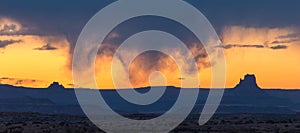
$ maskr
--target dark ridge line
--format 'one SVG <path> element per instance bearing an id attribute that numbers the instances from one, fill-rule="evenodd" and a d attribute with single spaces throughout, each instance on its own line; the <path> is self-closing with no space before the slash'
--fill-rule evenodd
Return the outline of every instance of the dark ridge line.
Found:
<path id="1" fill-rule="evenodd" d="M 134 88 L 131 89 L 149 89 L 152 87 L 163 87 L 175 89 L 197 89 L 204 90 L 217 89 L 232 90 L 236 88 L 183 88 L 172 86 L 147 86 L 149 87 L 144 87 Z M 300 91 L 300 89 L 292 89 L 276 88 L 260 88 L 260 90 L 267 91 Z M 0 87 L 5 86 L 21 89 L 33 89 L 31 90 L 38 89 L 52 89 L 50 88 L 36 88 L 32 87 L 16 86 L 8 84 L 0 84 Z M 109 91 L 113 91 L 117 89 L 109 89 L 94 88 L 96 89 L 88 88 L 62 88 L 65 90 L 73 90 L 77 89 L 90 90 L 94 90 Z M 119 89 L 117 90 L 132 90 L 130 89 L 132 88 L 121 88 Z"/>

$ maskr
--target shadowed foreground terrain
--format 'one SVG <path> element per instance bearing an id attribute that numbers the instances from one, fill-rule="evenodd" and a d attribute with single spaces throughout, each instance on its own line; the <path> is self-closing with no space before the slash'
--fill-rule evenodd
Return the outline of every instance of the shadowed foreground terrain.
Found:
<path id="1" fill-rule="evenodd" d="M 205 88 L 199 89 L 198 98 L 194 107 L 189 116 L 183 123 L 173 130 L 173 132 L 208 132 L 212 133 L 227 132 L 243 132 L 259 133 L 268 132 L 284 132 L 300 133 L 300 104 L 299 100 L 300 94 L 299 90 L 261 89 L 257 84 L 255 75 L 248 74 L 238 83 L 237 87 L 225 89 L 222 100 L 215 115 L 209 122 L 202 126 L 198 125 L 199 114 L 203 108 L 210 90 Z M 67 89 L 55 81 L 47 88 L 31 88 L 17 87 L 9 85 L 0 85 L 0 113 L 0 129 L 0 133 L 87 133 L 102 132 L 91 122 L 90 122 L 83 112 L 78 102 L 75 94 L 75 89 Z M 128 118 L 139 120 L 148 120 L 162 115 L 171 108 L 176 101 L 179 93 L 182 91 L 195 91 L 191 89 L 185 89 L 173 87 L 167 87 L 162 97 L 156 102 L 146 107 L 142 106 L 133 105 L 119 96 L 116 90 L 103 90 L 81 89 L 76 90 L 76 91 L 92 93 L 101 93 L 107 104 L 116 112 Z M 124 133 L 126 126 L 128 129 L 128 123 L 118 123 L 120 121 L 115 121 L 116 123 L 100 123 L 103 124 L 112 124 L 120 126 Z M 153 128 L 157 128 L 156 123 L 151 127 L 145 127 L 142 132 L 152 132 Z M 106 109 L 100 109 L 102 112 L 96 115 L 103 115 L 112 121 L 112 118 L 107 115 Z M 147 92 L 149 88 L 138 88 L 135 90 L 141 93 Z M 91 104 L 83 104 L 94 109 L 95 105 Z M 22 113 L 24 112 L 37 112 L 35 113 Z M 185 109 L 183 105 L 180 109 Z M 159 87 L 154 89 L 160 89 Z"/>
<path id="2" fill-rule="evenodd" d="M 204 88 L 198 89 L 199 92 L 196 92 L 196 89 L 187 89 L 168 86 L 165 88 L 164 93 L 160 99 L 151 105 L 143 106 L 139 106 L 131 103 L 121 97 L 116 90 L 102 90 L 65 88 L 56 81 L 47 88 L 29 88 L 0 84 L 0 112 L 35 112 L 43 114 L 52 114 L 56 115 L 60 114 L 77 115 L 84 115 L 79 104 L 75 91 L 85 95 L 82 99 L 89 99 L 94 96 L 89 94 L 101 94 L 107 104 L 116 112 L 123 114 L 163 114 L 171 108 L 177 100 L 180 93 L 183 92 L 194 91 L 199 94 L 194 108 L 191 113 L 194 114 L 201 112 L 205 104 L 210 91 L 210 89 Z M 295 114 L 300 112 L 300 103 L 299 99 L 300 95 L 300 90 L 263 89 L 258 86 L 255 75 L 248 74 L 233 88 L 228 88 L 224 90 L 224 94 L 217 111 L 218 114 L 238 114 L 242 113 L 255 114 Z M 144 88 L 136 88 L 135 90 L 141 93 L 146 93 L 152 88 L 146 87 Z M 91 102 L 85 105 L 93 107 L 99 104 Z M 153 89 L 162 89 L 165 87 L 155 87 Z M 124 93 L 129 90 L 123 89 Z M 185 109 L 185 106 L 180 108 Z M 94 101 L 93 99 L 88 101 Z M 102 108 L 101 110 L 106 110 Z"/>
<path id="3" fill-rule="evenodd" d="M 202 126 L 197 125 L 198 116 L 196 115 L 191 116 L 172 132 L 208 132 L 212 133 L 223 132 L 250 132 L 254 133 L 269 132 L 291 132 L 295 133 L 300 132 L 300 115 L 257 114 L 218 114 L 213 117 L 209 122 Z M 45 133 L 85 133 L 102 132 L 85 117 L 80 116 L 62 115 L 46 115 L 35 113 L 0 113 L 1 116 L 0 121 L 0 132 L 3 133 Z M 146 118 L 151 116 L 135 115 L 131 115 L 128 117 L 135 118 Z"/>

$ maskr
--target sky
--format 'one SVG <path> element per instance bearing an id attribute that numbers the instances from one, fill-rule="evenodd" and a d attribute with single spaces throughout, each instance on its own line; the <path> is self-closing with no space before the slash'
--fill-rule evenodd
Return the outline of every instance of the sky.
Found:
<path id="1" fill-rule="evenodd" d="M 295 89 L 300 88 L 299 80 L 300 78 L 300 24 L 299 7 L 300 1 L 294 0 L 283 1 L 275 0 L 251 0 L 253 1 L 231 0 L 222 1 L 216 0 L 186 0 L 191 4 L 201 11 L 211 23 L 217 32 L 222 42 L 222 46 L 216 46 L 215 49 L 223 49 L 225 54 L 226 64 L 226 87 L 230 88 L 235 86 L 244 75 L 248 73 L 256 75 L 258 84 L 263 88 L 276 88 Z M 34 87 L 38 88 L 47 87 L 52 81 L 57 81 L 61 83 L 66 87 L 73 87 L 72 74 L 72 58 L 76 41 L 82 29 L 92 16 L 107 5 L 114 1 L 108 0 L 92 0 L 88 1 L 82 0 L 63 1 L 59 0 L 44 1 L 34 0 L 19 1 L 15 0 L 2 0 L 0 6 L 0 83 L 21 86 Z M 158 29 L 171 32 L 186 42 L 188 47 L 196 58 L 200 76 L 200 87 L 209 87 L 211 82 L 210 69 L 213 64 L 209 62 L 207 55 L 201 44 L 191 33 L 179 24 L 170 20 L 157 17 L 151 17 L 147 16 L 130 20 L 115 28 L 105 40 L 103 46 L 99 50 L 96 63 L 96 77 L 99 88 L 114 88 L 109 71 L 110 62 L 114 52 L 122 42 L 136 32 L 152 29 Z M 173 60 L 166 55 L 156 52 L 147 52 L 137 57 L 130 66 L 130 82 L 135 87 L 149 86 L 148 78 L 154 71 L 161 71 L 167 79 L 167 85 L 178 86 L 184 78 L 181 77 L 177 67 Z M 176 46 L 169 49 L 173 49 L 176 51 Z"/>

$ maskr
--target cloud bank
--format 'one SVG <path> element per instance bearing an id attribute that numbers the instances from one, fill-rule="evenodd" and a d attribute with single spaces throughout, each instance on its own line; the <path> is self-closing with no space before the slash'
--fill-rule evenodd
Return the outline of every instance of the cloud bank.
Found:
<path id="1" fill-rule="evenodd" d="M 0 40 L 0 48 L 4 48 L 8 46 L 8 45 L 12 45 L 13 44 L 22 42 L 22 40 Z"/>
<path id="2" fill-rule="evenodd" d="M 42 50 L 40 51 L 49 50 L 55 50 L 59 49 L 49 44 L 46 44 L 44 45 L 43 46 L 38 48 L 34 48 L 34 50 Z"/>

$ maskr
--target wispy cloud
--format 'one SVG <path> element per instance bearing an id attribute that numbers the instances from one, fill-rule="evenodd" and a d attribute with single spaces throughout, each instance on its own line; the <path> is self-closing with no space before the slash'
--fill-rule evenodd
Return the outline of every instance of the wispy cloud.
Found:
<path id="1" fill-rule="evenodd" d="M 276 46 L 271 46 L 270 48 L 274 50 L 285 49 L 287 49 L 289 47 L 285 45 L 278 45 Z"/>
<path id="2" fill-rule="evenodd" d="M 294 38 L 299 38 L 300 37 L 300 33 L 290 33 L 292 34 L 282 35 L 277 37 L 276 39 L 281 39 Z"/>
<path id="3" fill-rule="evenodd" d="M 0 35 L 3 36 L 7 36 L 24 35 L 29 34 L 29 32 L 28 28 L 24 27 L 18 22 L 9 18 L 3 17 L 4 18 L 0 18 Z"/>
<path id="4" fill-rule="evenodd" d="M 18 78 L 6 77 L 0 77 L 0 84 L 8 84 L 18 86 L 36 87 L 43 86 L 47 86 L 52 82 L 48 81 L 41 80 L 31 79 L 22 79 Z"/>
<path id="5" fill-rule="evenodd" d="M 224 45 L 216 46 L 218 48 L 228 49 L 237 48 L 259 48 L 275 50 L 286 49 L 295 45 L 299 44 L 300 40 L 300 35 L 296 28 L 290 27 L 279 27 L 275 28 L 265 27 L 254 27 L 238 26 L 230 25 L 223 28 L 221 36 L 223 44 Z"/>
<path id="6" fill-rule="evenodd" d="M 12 45 L 13 44 L 22 42 L 22 40 L 0 40 L 0 48 L 4 48 L 8 46 L 8 45 Z"/>
<path id="7" fill-rule="evenodd" d="M 1 30 L 0 28 L 0 33 L 6 33 L 15 32 L 17 28 L 17 25 L 13 24 L 4 24 L 2 28 Z"/>
<path id="8" fill-rule="evenodd" d="M 282 49 L 286 49 L 289 47 L 286 45 L 279 45 L 273 46 L 257 45 L 251 44 L 247 45 L 243 44 L 228 44 L 224 45 L 219 45 L 215 47 L 218 48 L 228 49 L 235 48 L 266 48 L 276 50 Z"/>
<path id="9" fill-rule="evenodd" d="M 234 48 L 265 48 L 265 46 L 264 45 L 252 44 L 228 44 L 224 45 L 219 45 L 215 47 L 220 48 L 229 49 Z"/>
<path id="10" fill-rule="evenodd" d="M 291 43 L 300 41 L 300 39 L 292 39 L 288 40 L 276 41 L 274 41 L 270 44 L 278 44 Z"/>
<path id="11" fill-rule="evenodd" d="M 34 48 L 34 50 L 55 50 L 59 49 L 49 44 L 45 44 L 44 46 L 38 48 Z"/>
<path id="12" fill-rule="evenodd" d="M 177 79 L 179 80 L 185 80 L 185 78 L 181 78 L 183 77 L 179 78 Z"/>

